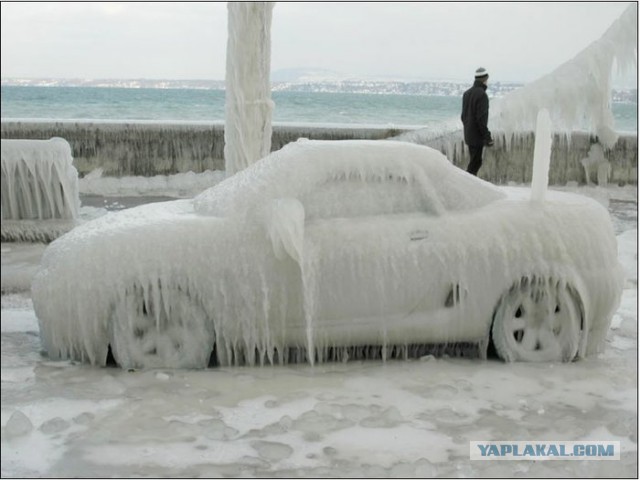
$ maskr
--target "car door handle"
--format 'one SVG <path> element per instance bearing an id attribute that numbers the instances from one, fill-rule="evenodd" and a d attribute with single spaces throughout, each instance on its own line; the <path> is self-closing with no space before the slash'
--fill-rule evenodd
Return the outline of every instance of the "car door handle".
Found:
<path id="1" fill-rule="evenodd" d="M 411 232 L 410 233 L 410 240 L 413 241 L 419 241 L 427 239 L 429 236 L 429 232 L 426 230 L 416 230 Z"/>

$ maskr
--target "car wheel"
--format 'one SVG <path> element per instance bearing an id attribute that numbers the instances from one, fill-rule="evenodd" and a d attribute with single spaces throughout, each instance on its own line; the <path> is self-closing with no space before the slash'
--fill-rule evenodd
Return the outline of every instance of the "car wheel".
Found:
<path id="1" fill-rule="evenodd" d="M 138 285 L 126 291 L 122 299 L 114 305 L 111 320 L 111 346 L 115 361 L 123 368 L 207 368 L 215 339 L 213 329 L 202 306 L 185 292 L 178 288 L 154 288 L 144 289 Z"/>
<path id="2" fill-rule="evenodd" d="M 555 281 L 532 278 L 523 280 L 515 284 L 500 300 L 496 309 L 492 329 L 492 339 L 497 353 L 504 361 L 570 361 L 574 359 L 578 351 L 582 318 L 579 295 L 568 285 Z"/>

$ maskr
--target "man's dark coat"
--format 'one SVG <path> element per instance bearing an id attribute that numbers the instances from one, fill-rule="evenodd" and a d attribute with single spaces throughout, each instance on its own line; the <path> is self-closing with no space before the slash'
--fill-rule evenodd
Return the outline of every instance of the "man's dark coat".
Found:
<path id="1" fill-rule="evenodd" d="M 487 127 L 489 110 L 489 100 L 486 91 L 487 86 L 481 80 L 476 80 L 471 88 L 466 91 L 463 95 L 463 102 L 461 119 L 464 125 L 464 140 L 467 145 L 476 147 L 492 144 L 491 134 Z"/>

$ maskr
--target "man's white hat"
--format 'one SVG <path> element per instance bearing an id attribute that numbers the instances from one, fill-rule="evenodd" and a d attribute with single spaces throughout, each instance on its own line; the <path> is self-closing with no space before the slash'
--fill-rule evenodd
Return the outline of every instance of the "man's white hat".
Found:
<path id="1" fill-rule="evenodd" d="M 489 74 L 488 72 L 485 68 L 481 67 L 475 71 L 475 78 L 479 78 L 490 75 Z"/>

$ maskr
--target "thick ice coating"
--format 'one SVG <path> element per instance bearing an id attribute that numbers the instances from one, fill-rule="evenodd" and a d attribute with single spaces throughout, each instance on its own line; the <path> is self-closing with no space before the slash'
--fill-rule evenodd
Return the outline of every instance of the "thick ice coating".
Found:
<path id="1" fill-rule="evenodd" d="M 599 349 L 621 295 L 622 279 L 609 213 L 594 200 L 574 195 L 548 192 L 545 202 L 531 203 L 529 189 L 497 188 L 453 166 L 441 153 L 428 147 L 393 141 L 299 141 L 270 155 L 192 199 L 153 204 L 109 214 L 80 226 L 49 245 L 31 289 L 44 347 L 52 358 L 75 358 L 103 366 L 110 344 L 116 361 L 123 367 L 205 367 L 210 360 L 223 365 L 277 363 L 355 358 L 389 358 L 460 346 L 484 356 L 491 334 L 502 357 L 508 360 L 568 360 Z"/>
<path id="2" fill-rule="evenodd" d="M 72 228 L 80 207 L 77 170 L 72 164 L 73 160 L 70 146 L 67 141 L 61 138 L 53 138 L 49 140 L 1 140 L 1 212 L 2 224 L 1 235 L 2 241 L 50 241 Z"/>
<path id="3" fill-rule="evenodd" d="M 2 220 L 29 220 L 72 219 L 77 217 L 80 204 L 78 193 L 78 174 L 72 163 L 71 147 L 65 139 L 53 138 L 49 140 L 1 140 L 2 196 Z"/>
<path id="4" fill-rule="evenodd" d="M 548 180 L 553 137 L 552 130 L 552 126 L 549 113 L 545 108 L 538 113 L 535 138 L 532 182 L 531 186 L 532 192 L 532 201 L 543 202 L 548 184 Z"/>
<path id="5" fill-rule="evenodd" d="M 608 148 L 613 147 L 618 137 L 614 129 L 613 116 L 611 110 L 611 78 L 614 65 L 622 72 L 637 68 L 637 3 L 633 2 L 602 36 L 571 59 L 550 73 L 520 89 L 515 90 L 491 107 L 492 123 L 496 129 L 502 129 L 509 133 L 516 131 L 533 130 L 539 109 L 548 109 L 556 126 L 567 132 L 580 127 L 584 124 L 599 138 L 600 142 Z"/>
<path id="6" fill-rule="evenodd" d="M 228 2 L 228 34 L 226 72 L 225 133 L 225 145 L 224 152 L 226 173 L 231 175 L 268 154 L 271 146 L 273 100 L 271 100 L 270 73 L 271 44 L 270 35 L 272 11 L 276 2 Z"/>
<path id="7" fill-rule="evenodd" d="M 637 68 L 637 3 L 632 3 L 601 37 L 572 58 L 548 74 L 508 94 L 504 98 L 491 100 L 489 124 L 498 148 L 506 145 L 507 150 L 513 153 L 525 149 L 525 155 L 514 156 L 510 164 L 530 164 L 530 153 L 539 110 L 545 109 L 549 112 L 555 131 L 564 137 L 562 144 L 554 147 L 564 150 L 563 158 L 570 156 L 571 132 L 585 130 L 596 135 L 601 145 L 611 150 L 618 140 L 611 108 L 611 77 L 615 66 L 622 72 Z M 432 146 L 446 152 L 449 159 L 461 155 L 466 148 L 462 139 L 460 119 L 442 125 L 441 130 L 421 129 L 401 134 L 394 139 Z M 606 175 L 603 167 L 598 177 L 601 184 L 606 184 Z"/>

